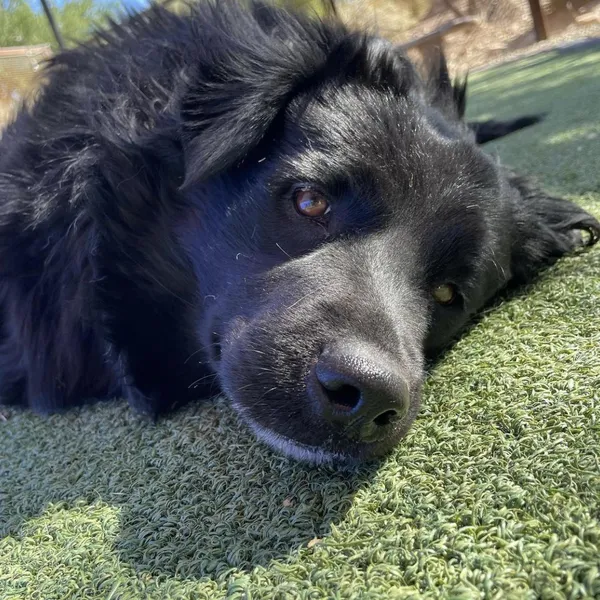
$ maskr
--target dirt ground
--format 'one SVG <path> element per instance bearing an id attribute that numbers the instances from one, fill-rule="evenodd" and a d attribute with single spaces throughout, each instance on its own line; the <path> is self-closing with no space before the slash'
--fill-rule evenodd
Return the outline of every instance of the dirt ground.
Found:
<path id="1" fill-rule="evenodd" d="M 528 0 L 452 0 L 448 2 L 434 0 L 430 14 L 410 28 L 404 27 L 401 14 L 394 15 L 389 9 L 390 4 L 385 0 L 374 0 L 361 4 L 361 10 L 350 16 L 350 20 L 359 25 L 373 28 L 394 41 L 404 43 L 432 32 L 461 15 L 474 15 L 478 21 L 473 26 L 447 35 L 444 39 L 444 50 L 451 69 L 474 70 L 544 50 L 576 40 L 591 38 L 600 38 L 600 0 L 571 2 L 571 9 L 552 10 L 551 1 L 542 2 L 548 39 L 537 43 Z M 451 5 L 456 11 L 450 10 Z"/>

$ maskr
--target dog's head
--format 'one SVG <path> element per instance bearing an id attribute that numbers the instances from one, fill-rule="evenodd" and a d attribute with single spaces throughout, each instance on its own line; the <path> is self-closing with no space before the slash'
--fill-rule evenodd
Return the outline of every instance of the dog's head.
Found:
<path id="1" fill-rule="evenodd" d="M 308 20 L 260 6 L 252 11 L 221 12 L 206 32 L 199 31 L 199 45 L 209 36 L 212 50 L 188 73 L 188 85 L 182 96 L 180 129 L 186 169 L 181 193 L 188 208 L 176 229 L 180 244 L 192 265 L 197 288 L 195 333 L 232 404 L 260 437 L 289 455 L 314 461 L 369 458 L 386 452 L 407 432 L 418 410 L 426 354 L 444 346 L 479 308 L 512 279 L 528 280 L 545 263 L 580 245 L 580 228 L 597 232 L 598 222 L 575 205 L 531 191 L 477 146 L 474 135 L 461 120 L 461 111 L 443 68 L 430 86 L 422 81 L 408 59 L 389 43 L 376 38 L 346 32 L 341 26 Z"/>
<path id="2" fill-rule="evenodd" d="M 181 228 L 181 242 L 192 261 L 198 283 L 198 332 L 223 389 L 237 410 L 263 439 L 291 455 L 316 461 L 341 458 L 362 459 L 384 453 L 406 433 L 417 413 L 426 353 L 444 346 L 479 308 L 512 279 L 528 279 L 543 264 L 580 244 L 578 229 L 593 229 L 598 223 L 573 204 L 530 192 L 524 183 L 513 178 L 475 144 L 474 136 L 463 123 L 443 68 L 432 87 L 422 83 L 410 62 L 389 43 L 262 8 L 247 20 L 247 36 L 239 49 L 228 47 L 213 75 L 193 84 L 183 103 L 186 161 L 185 193 L 195 215 Z"/>

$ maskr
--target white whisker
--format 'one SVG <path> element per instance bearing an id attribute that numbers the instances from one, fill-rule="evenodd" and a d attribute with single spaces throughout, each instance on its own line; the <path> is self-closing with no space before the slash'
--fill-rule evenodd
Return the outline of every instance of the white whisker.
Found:
<path id="1" fill-rule="evenodd" d="M 191 383 L 188 387 L 188 389 L 195 387 L 200 383 L 208 379 L 213 379 L 213 383 L 218 376 L 218 374 L 214 373 L 202 377 L 198 379 Z"/>
<path id="2" fill-rule="evenodd" d="M 292 259 L 292 256 L 287 253 L 280 245 L 279 243 L 274 244 L 281 250 L 281 252 L 285 254 L 288 258 Z"/>

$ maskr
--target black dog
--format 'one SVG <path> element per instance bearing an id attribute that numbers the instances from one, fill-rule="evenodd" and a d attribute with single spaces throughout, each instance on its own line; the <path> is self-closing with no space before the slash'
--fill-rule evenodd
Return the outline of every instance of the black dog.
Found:
<path id="1" fill-rule="evenodd" d="M 242 416 L 267 442 L 296 457 L 315 461 L 369 458 L 387 451 L 406 433 L 418 410 L 425 354 L 446 344 L 476 310 L 510 281 L 527 281 L 544 265 L 582 244 L 580 230 L 590 231 L 589 243 L 598 240 L 600 223 L 576 205 L 541 193 L 502 168 L 477 146 L 474 133 L 462 120 L 464 93 L 450 84 L 444 66 L 425 84 L 407 58 L 387 41 L 264 5 L 203 2 L 185 18 L 156 7 L 98 35 L 94 41 L 56 56 L 45 71 L 46 85 L 31 112 L 23 111 L 3 135 L 0 147 L 0 295 L 3 335 L 0 346 L 1 401 L 26 404 L 43 413 L 123 393 L 135 407 L 156 415 L 211 392 L 214 378 Z M 483 124 L 476 125 L 480 141 L 491 137 Z M 501 125 L 501 134 L 519 126 Z"/>

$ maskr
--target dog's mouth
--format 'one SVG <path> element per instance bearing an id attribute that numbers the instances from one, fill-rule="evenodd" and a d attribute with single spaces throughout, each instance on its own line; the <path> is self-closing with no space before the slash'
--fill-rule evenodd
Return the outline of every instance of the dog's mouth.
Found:
<path id="1" fill-rule="evenodd" d="M 309 443 L 281 432 L 271 426 L 264 425 L 254 416 L 241 399 L 231 398 L 233 406 L 245 424 L 251 429 L 255 436 L 276 451 L 290 458 L 315 465 L 334 464 L 350 466 L 357 465 L 365 462 L 376 461 L 391 453 L 398 445 L 409 429 L 417 412 L 418 400 L 414 405 L 414 409 L 402 419 L 397 420 L 388 430 L 385 436 L 370 440 L 356 441 L 348 440 L 340 441 L 338 436 L 331 435 L 324 437 L 320 443 Z"/>
<path id="2" fill-rule="evenodd" d="M 245 411 L 241 403 L 233 402 L 234 406 L 238 411 L 244 421 L 250 428 L 256 437 L 275 450 L 288 457 L 303 462 L 318 465 L 336 464 L 350 466 L 357 465 L 365 462 L 379 459 L 389 453 L 397 444 L 401 437 L 391 436 L 389 440 L 381 440 L 354 445 L 352 448 L 340 449 L 329 449 L 326 443 L 322 446 L 307 444 L 277 432 L 262 425 Z"/>

